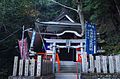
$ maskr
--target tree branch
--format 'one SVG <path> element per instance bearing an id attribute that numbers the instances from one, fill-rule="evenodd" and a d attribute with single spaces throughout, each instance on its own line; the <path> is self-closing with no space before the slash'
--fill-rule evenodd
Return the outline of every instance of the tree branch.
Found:
<path id="1" fill-rule="evenodd" d="M 77 12 L 78 12 L 78 10 L 71 7 L 69 7 L 60 3 L 55 1 L 56 0 L 53 0 L 51 1 L 63 7 L 73 10 Z"/>
<path id="2" fill-rule="evenodd" d="M 114 0 L 116 8 L 118 11 L 119 17 L 120 15 L 120 10 L 117 4 L 117 2 L 118 1 Z"/>

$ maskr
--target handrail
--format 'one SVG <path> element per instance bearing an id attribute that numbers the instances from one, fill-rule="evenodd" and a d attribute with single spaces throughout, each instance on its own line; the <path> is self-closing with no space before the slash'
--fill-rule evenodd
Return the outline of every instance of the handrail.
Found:
<path id="1" fill-rule="evenodd" d="M 82 65 L 82 58 L 80 54 L 78 56 L 78 60 L 76 62 L 76 72 L 77 76 L 76 79 L 79 79 L 79 72 L 80 74 L 79 69 L 78 62 L 80 64 L 81 63 Z"/>
<path id="2" fill-rule="evenodd" d="M 60 59 L 58 53 L 56 53 L 56 59 L 58 63 L 58 72 L 60 72 Z"/>
<path id="3" fill-rule="evenodd" d="M 78 62 L 76 62 L 76 79 L 80 79 L 79 78 L 78 72 L 79 74 L 78 69 Z"/>

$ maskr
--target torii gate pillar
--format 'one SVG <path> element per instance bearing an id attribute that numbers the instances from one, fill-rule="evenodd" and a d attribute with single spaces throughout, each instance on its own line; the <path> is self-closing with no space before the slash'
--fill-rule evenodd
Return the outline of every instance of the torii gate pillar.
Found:
<path id="1" fill-rule="evenodd" d="M 53 49 L 52 60 L 53 66 L 52 64 L 53 70 L 53 75 L 55 72 L 55 66 L 56 54 L 56 43 L 54 41 L 53 45 Z"/>

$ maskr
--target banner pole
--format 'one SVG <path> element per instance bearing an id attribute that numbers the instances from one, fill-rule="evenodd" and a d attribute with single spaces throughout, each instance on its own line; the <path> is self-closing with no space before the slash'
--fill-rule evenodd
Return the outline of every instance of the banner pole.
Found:
<path id="1" fill-rule="evenodd" d="M 24 52 L 23 54 L 24 50 L 23 52 L 24 46 L 24 34 L 25 30 L 24 32 L 25 28 L 23 25 L 22 29 L 23 27 L 22 36 L 22 47 L 21 45 L 22 49 L 22 53 L 21 51 L 22 55 L 21 53 L 22 57 L 21 55 L 22 60 L 24 57 L 23 58 L 24 54 L 23 56 Z"/>

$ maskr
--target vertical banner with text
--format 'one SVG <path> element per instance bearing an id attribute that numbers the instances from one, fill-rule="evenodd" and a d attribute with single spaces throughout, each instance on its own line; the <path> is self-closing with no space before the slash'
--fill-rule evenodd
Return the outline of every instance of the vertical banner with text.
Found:
<path id="1" fill-rule="evenodd" d="M 86 23 L 86 50 L 87 54 L 95 54 L 96 52 L 96 26 L 92 24 L 88 23 Z"/>

